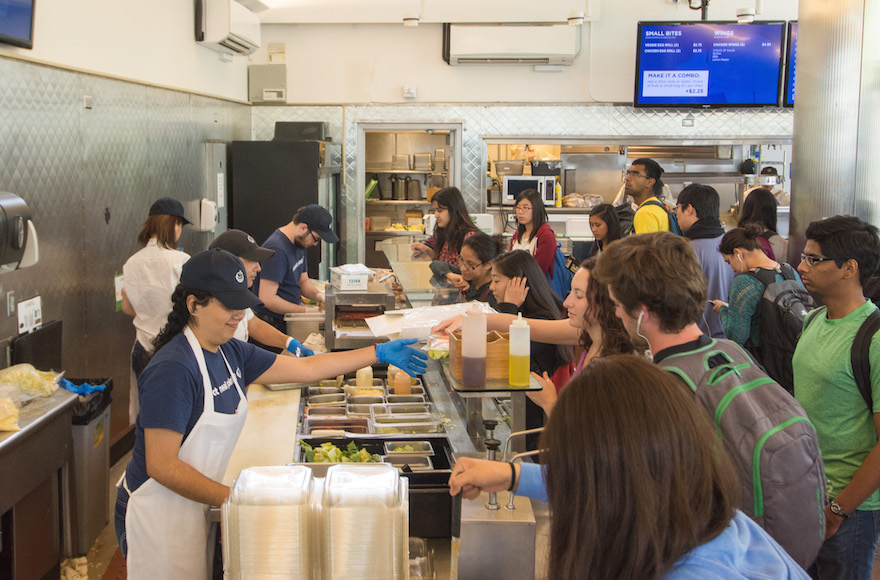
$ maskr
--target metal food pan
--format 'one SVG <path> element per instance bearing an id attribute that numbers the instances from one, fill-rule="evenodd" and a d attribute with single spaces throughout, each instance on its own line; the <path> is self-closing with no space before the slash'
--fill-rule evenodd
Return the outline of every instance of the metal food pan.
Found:
<path id="1" fill-rule="evenodd" d="M 406 467 L 413 471 L 424 471 L 433 469 L 433 464 L 430 457 L 422 455 L 411 455 L 397 454 L 392 456 L 383 456 L 381 460 L 385 463 L 389 463 L 393 466 L 399 469 Z"/>
<path id="2" fill-rule="evenodd" d="M 386 398 L 386 403 L 426 403 L 426 399 L 424 395 L 395 395 L 389 394 Z"/>
<path id="3" fill-rule="evenodd" d="M 309 396 L 323 395 L 332 394 L 344 394 L 344 392 L 341 388 L 334 386 L 319 386 L 315 387 L 310 387 L 307 392 Z"/>
<path id="4" fill-rule="evenodd" d="M 434 451 L 430 442 L 414 440 L 412 441 L 386 441 L 384 444 L 385 455 L 395 455 L 399 454 L 406 455 L 411 455 L 434 456 Z"/>
<path id="5" fill-rule="evenodd" d="M 387 394 L 383 387 L 367 387 L 345 386 L 343 388 L 346 395 L 349 399 L 355 397 L 383 397 Z"/>
<path id="6" fill-rule="evenodd" d="M 307 402 L 308 406 L 327 405 L 345 406 L 345 394 L 323 394 L 321 395 L 309 396 Z"/>
<path id="7" fill-rule="evenodd" d="M 351 403 L 347 405 L 347 414 L 351 416 L 364 416 L 368 417 L 371 416 L 371 404 L 351 404 Z"/>
<path id="8" fill-rule="evenodd" d="M 411 388 L 410 395 L 418 395 L 425 396 L 425 389 L 420 385 L 412 385 Z M 393 385 L 388 386 L 388 395 L 395 394 Z"/>
<path id="9" fill-rule="evenodd" d="M 348 404 L 364 404 L 368 405 L 385 402 L 384 397 L 366 396 L 355 396 L 348 398 Z"/>
<path id="10" fill-rule="evenodd" d="M 391 415 L 395 416 L 416 414 L 421 415 L 427 414 L 432 415 L 436 415 L 436 409 L 432 403 L 388 403 L 382 404 L 372 405 L 371 412 L 372 415 Z"/>
<path id="11" fill-rule="evenodd" d="M 309 434 L 317 430 L 338 430 L 350 433 L 365 434 L 370 432 L 369 422 L 365 417 L 333 416 L 307 416 L 303 422 L 303 432 Z"/>
<path id="12" fill-rule="evenodd" d="M 384 379 L 376 377 L 372 378 L 372 387 L 383 388 L 385 387 L 386 383 Z M 360 387 L 357 382 L 356 377 L 351 379 L 347 379 L 343 381 L 343 387 Z M 368 387 L 361 387 L 362 388 L 370 388 Z"/>
<path id="13" fill-rule="evenodd" d="M 322 416 L 346 416 L 346 408 L 341 406 L 305 406 L 305 417 Z"/>

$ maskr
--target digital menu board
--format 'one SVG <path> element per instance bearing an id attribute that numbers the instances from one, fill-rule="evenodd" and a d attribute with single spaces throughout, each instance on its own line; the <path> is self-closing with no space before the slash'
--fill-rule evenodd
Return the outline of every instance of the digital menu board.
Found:
<path id="1" fill-rule="evenodd" d="M 785 30 L 785 22 L 738 23 L 734 22 L 699 22 L 690 23 L 640 22 L 638 26 L 638 46 L 634 103 L 636 107 L 755 107 L 778 106 L 781 77 L 782 50 Z"/>
<path id="2" fill-rule="evenodd" d="M 0 0 L 0 42 L 29 49 L 33 48 L 33 38 L 34 0 Z"/>
<path id="3" fill-rule="evenodd" d="M 788 31 L 786 67 L 785 72 L 786 77 L 785 88 L 783 99 L 783 106 L 788 107 L 794 107 L 795 92 L 797 49 L 797 32 L 798 28 L 797 21 L 790 21 L 788 27 Z"/>

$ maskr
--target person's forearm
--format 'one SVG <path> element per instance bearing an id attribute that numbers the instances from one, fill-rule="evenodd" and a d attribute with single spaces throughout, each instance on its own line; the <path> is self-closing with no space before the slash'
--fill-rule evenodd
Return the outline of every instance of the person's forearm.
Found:
<path id="1" fill-rule="evenodd" d="M 309 278 L 306 277 L 305 279 L 301 280 L 300 286 L 301 296 L 309 299 L 315 302 L 319 302 L 318 297 L 321 293 Z"/>
<path id="2" fill-rule="evenodd" d="M 305 358 L 299 358 L 284 356 L 278 356 L 275 363 L 262 375 L 255 382 L 265 384 L 296 382 L 312 382 L 352 372 L 364 367 L 370 366 L 378 362 L 374 346 L 351 351 L 328 353 Z"/>
<path id="3" fill-rule="evenodd" d="M 851 513 L 855 510 L 873 493 L 880 487 L 880 443 L 873 448 L 854 475 L 849 484 L 834 498 L 845 512 Z"/>
<path id="4" fill-rule="evenodd" d="M 301 304 L 296 304 L 279 297 L 277 294 L 265 297 L 265 299 L 261 293 L 261 299 L 267 309 L 277 314 L 282 315 L 286 313 L 297 313 L 306 312 L 307 309 Z"/>
<path id="5" fill-rule="evenodd" d="M 136 317 L 136 313 L 125 293 L 122 289 L 122 302 L 121 306 L 123 313 L 124 313 L 132 317 Z"/>
<path id="6" fill-rule="evenodd" d="M 265 345 L 278 348 L 282 350 L 286 348 L 287 341 L 289 337 L 270 324 L 254 316 L 248 323 L 248 334 L 257 341 Z"/>
<path id="7" fill-rule="evenodd" d="M 575 345 L 579 343 L 580 334 L 578 330 L 570 325 L 567 319 L 559 320 L 527 319 L 530 329 L 530 340 L 537 342 L 560 345 Z M 487 317 L 487 330 L 492 331 L 504 332 L 508 330 L 511 322 L 516 319 L 515 315 L 500 313 L 489 313 Z"/>
<path id="8" fill-rule="evenodd" d="M 166 463 L 158 462 L 152 465 L 148 463 L 148 475 L 166 488 L 190 500 L 208 505 L 219 506 L 226 500 L 230 491 L 228 487 L 207 477 L 185 462 L 176 458 Z"/>

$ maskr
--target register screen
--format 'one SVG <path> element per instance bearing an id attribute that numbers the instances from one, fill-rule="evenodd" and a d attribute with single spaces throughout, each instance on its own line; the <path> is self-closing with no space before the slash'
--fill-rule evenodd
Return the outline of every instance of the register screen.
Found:
<path id="1" fill-rule="evenodd" d="M 641 22 L 639 26 L 639 35 L 636 77 L 635 105 L 645 107 L 778 106 L 779 99 L 781 59 L 785 25 L 782 21 L 746 24 L 711 22 L 681 23 L 655 23 Z"/>

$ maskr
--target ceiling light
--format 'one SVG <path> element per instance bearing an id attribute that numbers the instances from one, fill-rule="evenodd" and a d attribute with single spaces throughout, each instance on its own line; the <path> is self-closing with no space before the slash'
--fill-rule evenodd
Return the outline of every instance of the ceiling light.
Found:
<path id="1" fill-rule="evenodd" d="M 755 8 L 741 8 L 736 10 L 737 22 L 740 23 L 750 23 L 754 21 L 755 13 Z"/>
<path id="2" fill-rule="evenodd" d="M 571 26 L 579 26 L 584 24 L 585 16 L 583 10 L 578 12 L 572 12 L 568 17 L 568 24 Z"/>
<path id="3" fill-rule="evenodd" d="M 419 24 L 419 16 L 416 14 L 410 14 L 408 15 L 404 15 L 403 20 L 404 26 L 411 27 L 417 27 Z"/>

